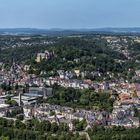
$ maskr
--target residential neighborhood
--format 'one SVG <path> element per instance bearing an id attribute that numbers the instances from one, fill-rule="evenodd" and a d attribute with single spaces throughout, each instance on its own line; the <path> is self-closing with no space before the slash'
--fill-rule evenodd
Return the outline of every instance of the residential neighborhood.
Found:
<path id="1" fill-rule="evenodd" d="M 110 59 L 100 60 L 98 55 L 103 51 L 96 49 L 93 51 L 97 52 L 96 56 L 89 56 L 82 50 L 82 53 L 77 51 L 77 53 L 81 53 L 80 57 L 76 55 L 73 59 L 67 54 L 61 54 L 61 48 L 57 50 L 53 47 L 57 41 L 44 42 L 43 45 L 51 45 L 52 49 L 46 48 L 33 54 L 31 59 L 27 59 L 27 61 L 20 62 L 13 56 L 9 66 L 6 61 L 0 62 L 0 117 L 9 120 L 16 121 L 21 120 L 24 125 L 33 120 L 36 120 L 40 122 L 48 122 L 52 125 L 56 124 L 59 128 L 63 124 L 67 125 L 68 130 L 74 134 L 78 131 L 78 134 L 84 136 L 88 139 L 90 138 L 89 132 L 96 126 L 105 128 L 106 129 L 113 129 L 117 127 L 123 129 L 138 129 L 140 126 L 140 85 L 139 81 L 140 77 L 140 73 L 139 60 L 133 58 L 130 52 L 128 41 L 133 43 L 139 38 L 134 36 L 125 36 L 121 37 L 115 36 L 101 36 L 103 37 L 94 36 L 95 40 L 98 42 L 99 38 L 105 40 L 107 47 L 113 49 L 113 51 L 115 58 L 108 63 L 106 62 L 111 60 Z M 33 39 L 24 37 L 21 40 L 27 41 Z M 132 68 L 134 63 L 131 63 L 131 61 L 135 62 L 138 67 Z M 86 63 L 82 64 L 85 59 L 90 60 Z M 22 47 L 16 46 L 18 48 L 22 49 Z M 87 56 L 81 56 L 85 53 Z M 92 60 L 93 65 L 89 63 Z M 105 60 L 106 64 L 103 64 Z"/>

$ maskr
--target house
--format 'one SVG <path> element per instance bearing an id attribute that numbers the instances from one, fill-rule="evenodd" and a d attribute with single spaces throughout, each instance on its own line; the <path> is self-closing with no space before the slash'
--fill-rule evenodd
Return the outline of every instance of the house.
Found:
<path id="1" fill-rule="evenodd" d="M 9 105 L 4 103 L 1 103 L 0 106 L 0 117 L 2 117 L 6 116 L 6 113 L 9 107 Z"/>
<path id="2" fill-rule="evenodd" d="M 134 127 L 140 127 L 140 121 L 138 117 L 130 117 L 130 119 Z"/>
<path id="3" fill-rule="evenodd" d="M 131 85 L 133 86 L 132 87 L 135 92 L 136 92 L 138 97 L 140 98 L 140 84 L 136 83 Z"/>
<path id="4" fill-rule="evenodd" d="M 23 109 L 24 115 L 26 119 L 31 118 L 32 118 L 33 114 L 32 110 L 33 112 L 33 107 L 28 105 L 24 106 L 23 105 Z"/>
<path id="5" fill-rule="evenodd" d="M 137 76 L 140 77 L 140 70 L 136 70 L 138 71 L 135 71 Z"/>
<path id="6" fill-rule="evenodd" d="M 29 71 L 30 69 L 30 65 L 25 65 L 24 67 L 24 71 Z"/>
<path id="7" fill-rule="evenodd" d="M 80 70 L 74 70 L 75 73 L 78 78 L 80 75 Z"/>

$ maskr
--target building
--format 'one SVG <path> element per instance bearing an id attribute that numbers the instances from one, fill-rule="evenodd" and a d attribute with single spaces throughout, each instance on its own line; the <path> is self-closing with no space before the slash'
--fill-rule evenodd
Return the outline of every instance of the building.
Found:
<path id="1" fill-rule="evenodd" d="M 28 105 L 35 104 L 36 103 L 38 98 L 37 97 L 33 97 L 22 95 L 18 96 L 15 96 L 10 99 L 17 101 L 16 102 L 20 105 L 24 104 L 22 105 Z M 20 102 L 21 102 L 21 103 L 20 104 Z"/>
<path id="2" fill-rule="evenodd" d="M 6 116 L 6 113 L 9 107 L 9 105 L 4 103 L 0 103 L 0 117 L 2 117 Z"/>
<path id="3" fill-rule="evenodd" d="M 30 86 L 28 95 L 30 96 L 34 96 L 43 97 L 52 96 L 52 88 L 36 87 L 31 87 Z M 27 94 L 26 93 L 26 95 L 27 95 Z"/>
<path id="4" fill-rule="evenodd" d="M 50 54 L 47 50 L 43 53 L 38 53 L 35 61 L 39 63 L 40 62 L 42 62 L 40 61 L 44 59 L 47 60 L 50 58 Z"/>
<path id="5" fill-rule="evenodd" d="M 74 70 L 75 73 L 78 78 L 80 75 L 80 70 Z"/>

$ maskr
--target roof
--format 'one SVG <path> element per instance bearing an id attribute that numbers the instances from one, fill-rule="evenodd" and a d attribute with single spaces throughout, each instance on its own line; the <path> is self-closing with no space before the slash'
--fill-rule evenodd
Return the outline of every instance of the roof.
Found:
<path id="1" fill-rule="evenodd" d="M 0 108 L 5 108 L 10 106 L 7 104 L 0 104 Z"/>
<path id="2" fill-rule="evenodd" d="M 37 97 L 33 97 L 27 96 L 22 95 L 21 98 L 23 100 L 33 100 L 37 99 Z M 15 100 L 19 99 L 19 96 L 15 96 L 13 97 L 11 98 L 13 99 L 17 99 Z"/>
<path id="3" fill-rule="evenodd" d="M 24 93 L 25 96 L 32 97 L 42 97 L 43 95 L 36 94 L 32 93 Z"/>
<path id="4" fill-rule="evenodd" d="M 135 84 L 135 87 L 137 91 L 140 91 L 140 84 Z"/>

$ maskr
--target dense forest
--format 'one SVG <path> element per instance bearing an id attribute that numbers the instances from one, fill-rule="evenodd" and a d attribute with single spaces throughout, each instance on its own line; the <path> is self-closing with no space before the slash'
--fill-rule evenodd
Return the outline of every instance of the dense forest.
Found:
<path id="1" fill-rule="evenodd" d="M 120 126 L 116 127 L 118 126 L 114 126 L 111 128 L 105 128 L 101 126 L 98 126 L 94 125 L 94 126 L 91 131 L 90 129 L 89 132 L 88 132 L 91 138 L 91 139 L 96 140 L 139 140 L 140 136 L 140 128 L 135 128 L 127 129 L 123 127 Z"/>
<path id="2" fill-rule="evenodd" d="M 67 125 L 63 124 L 60 124 L 58 127 L 57 123 L 51 123 L 47 121 L 39 122 L 39 121 L 35 119 L 28 121 L 24 122 L 24 123 L 18 120 L 15 121 L 11 120 L 7 120 L 3 118 L 0 118 L 0 139 L 3 140 L 86 140 L 86 136 L 80 136 L 77 130 L 77 133 L 73 134 L 73 133 L 68 131 L 68 129 Z M 95 123 L 92 128 L 88 130 L 88 133 L 91 139 L 92 140 L 139 140 L 140 134 L 140 128 L 135 128 L 127 129 L 123 127 L 120 126 L 118 127 L 115 126 L 111 128 L 106 128 L 102 126 L 97 126 Z"/>
<path id="3" fill-rule="evenodd" d="M 63 124 L 58 125 L 57 123 L 51 123 L 47 121 L 45 121 L 39 122 L 39 121 L 35 119 L 28 121 L 24 122 L 24 123 L 18 120 L 15 121 L 11 120 L 7 120 L 3 118 L 0 118 L 0 139 L 3 140 L 84 140 L 86 139 L 85 136 L 79 136 L 79 134 L 72 134 L 69 130 L 67 125 L 62 123 Z"/>

